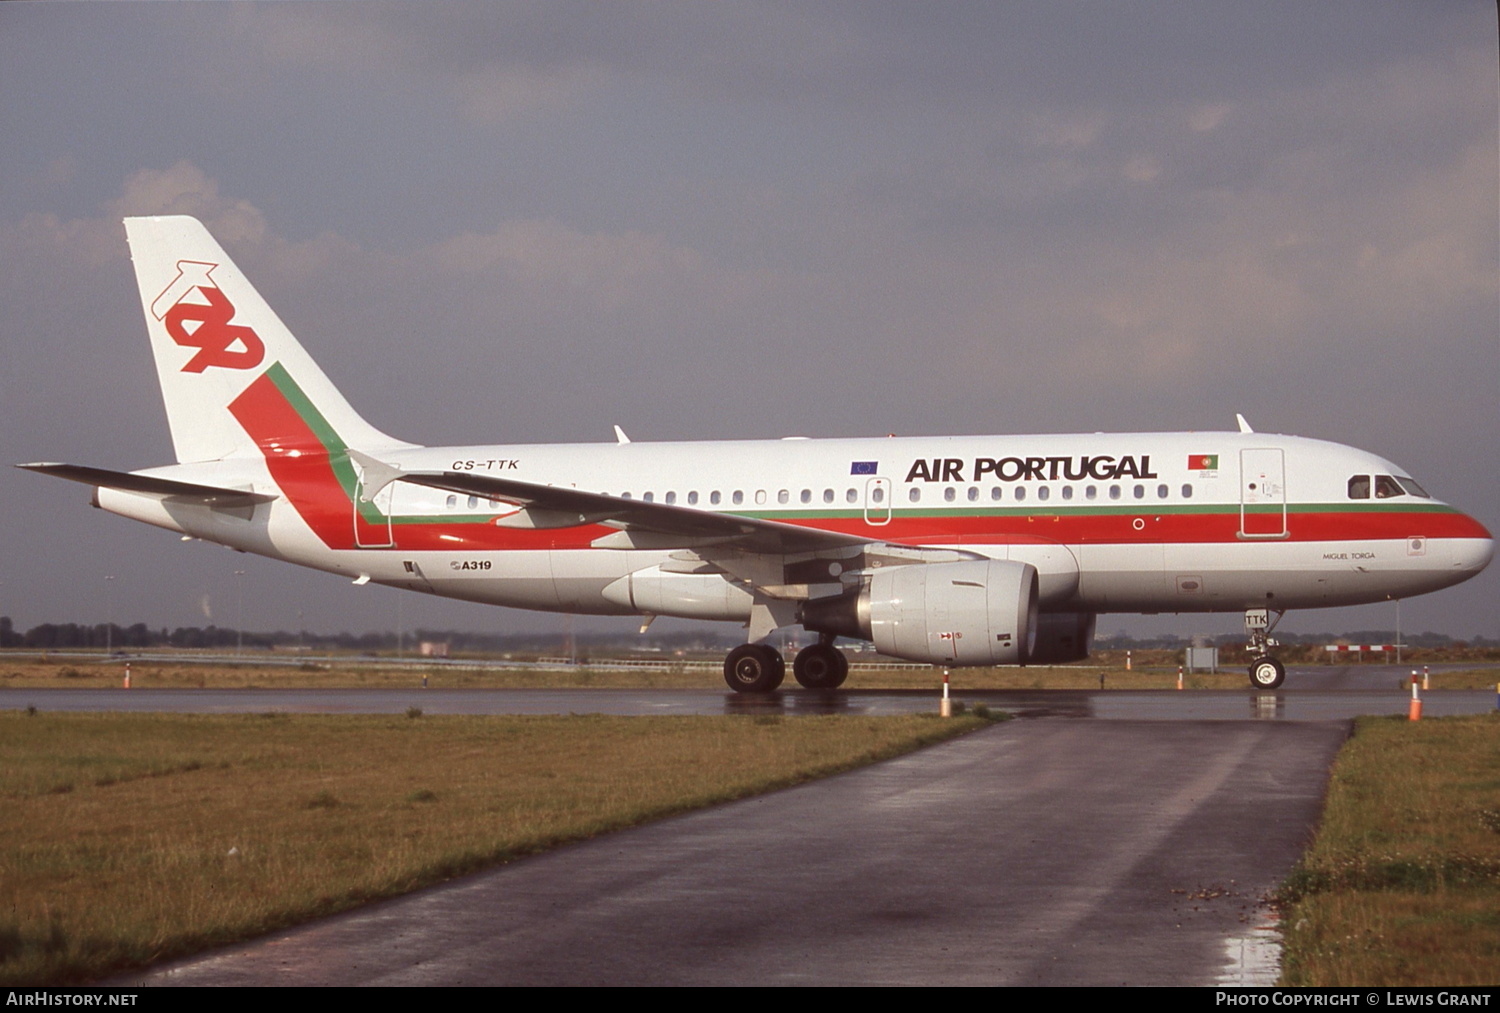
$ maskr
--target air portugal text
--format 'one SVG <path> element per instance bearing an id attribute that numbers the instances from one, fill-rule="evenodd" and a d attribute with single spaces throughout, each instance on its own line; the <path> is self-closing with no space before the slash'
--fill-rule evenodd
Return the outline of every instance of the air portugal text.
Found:
<path id="1" fill-rule="evenodd" d="M 1000 481 L 1053 481 L 1112 480 L 1124 478 L 1152 479 L 1159 476 L 1152 470 L 1150 455 L 1126 455 L 1117 458 L 1111 455 L 1081 455 L 1068 457 L 1033 457 L 975 458 L 966 474 L 966 461 L 956 458 L 917 459 L 911 465 L 906 475 L 905 482 L 980 482 L 988 475 Z"/>

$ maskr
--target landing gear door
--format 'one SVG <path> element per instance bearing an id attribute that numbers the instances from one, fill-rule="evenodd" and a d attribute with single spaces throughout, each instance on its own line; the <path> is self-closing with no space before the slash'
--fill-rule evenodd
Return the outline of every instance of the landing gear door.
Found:
<path id="1" fill-rule="evenodd" d="M 881 477 L 872 477 L 867 480 L 864 496 L 864 517 L 867 524 L 874 525 L 885 525 L 891 521 L 891 484 L 889 480 Z"/>
<path id="2" fill-rule="evenodd" d="M 1283 450 L 1277 448 L 1244 449 L 1240 452 L 1241 478 L 1240 488 L 1241 496 L 1239 538 L 1288 538 Z"/>

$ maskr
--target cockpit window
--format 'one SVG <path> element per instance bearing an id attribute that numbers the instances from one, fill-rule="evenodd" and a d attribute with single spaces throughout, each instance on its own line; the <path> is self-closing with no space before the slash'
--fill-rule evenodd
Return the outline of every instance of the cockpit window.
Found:
<path id="1" fill-rule="evenodd" d="M 1429 494 L 1419 484 L 1409 477 L 1403 476 L 1396 476 L 1396 480 L 1402 487 L 1409 494 L 1423 498 L 1431 498 Z"/>
<path id="2" fill-rule="evenodd" d="M 1406 493 L 1391 475 L 1376 475 L 1375 480 L 1375 498 L 1390 498 L 1403 495 Z"/>
<path id="3" fill-rule="evenodd" d="M 1366 475 L 1357 475 L 1350 478 L 1348 484 L 1348 498 L 1353 499 L 1370 499 L 1370 477 Z"/>

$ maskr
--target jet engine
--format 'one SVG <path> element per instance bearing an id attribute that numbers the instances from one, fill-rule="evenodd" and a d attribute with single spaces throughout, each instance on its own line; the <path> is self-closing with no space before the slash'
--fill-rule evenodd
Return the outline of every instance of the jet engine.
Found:
<path id="1" fill-rule="evenodd" d="M 945 563 L 901 565 L 876 571 L 858 591 L 833 598 L 814 599 L 803 604 L 800 622 L 811 631 L 871 640 L 882 654 L 914 661 L 959 666 L 1023 664 L 1030 660 L 1037 631 L 1038 573 L 1031 564 L 999 560 L 974 560 Z"/>

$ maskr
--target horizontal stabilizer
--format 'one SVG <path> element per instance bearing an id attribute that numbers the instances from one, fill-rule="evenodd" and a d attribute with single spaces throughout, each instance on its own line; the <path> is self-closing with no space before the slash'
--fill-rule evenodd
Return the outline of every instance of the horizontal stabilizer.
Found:
<path id="1" fill-rule="evenodd" d="M 256 493 L 246 490 L 222 488 L 139 474 L 60 463 L 41 463 L 18 464 L 16 467 L 81 483 L 86 485 L 146 494 L 170 496 L 194 500 L 210 505 L 227 505 L 271 502 L 277 495 Z"/>

